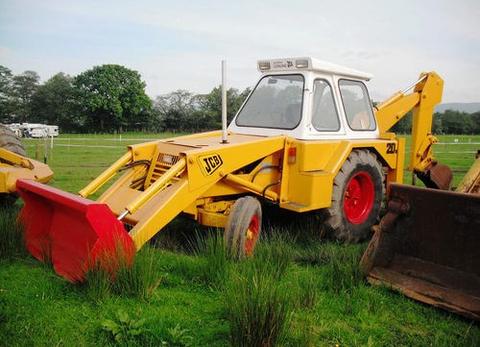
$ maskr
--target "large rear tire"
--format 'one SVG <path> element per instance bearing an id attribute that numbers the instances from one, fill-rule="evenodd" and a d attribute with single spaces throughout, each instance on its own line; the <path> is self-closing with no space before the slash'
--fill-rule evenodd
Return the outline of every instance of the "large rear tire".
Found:
<path id="1" fill-rule="evenodd" d="M 224 237 L 227 250 L 232 257 L 240 259 L 247 257 L 252 256 L 261 232 L 262 216 L 261 204 L 256 198 L 249 196 L 240 198 L 233 204 L 226 224 Z"/>
<path id="2" fill-rule="evenodd" d="M 382 204 L 385 194 L 384 173 L 382 167 L 375 154 L 367 150 L 354 150 L 347 159 L 338 173 L 334 180 L 332 199 L 332 203 L 330 208 L 326 209 L 327 218 L 325 223 L 327 227 L 336 239 L 351 243 L 356 243 L 361 241 L 371 235 L 371 227 L 377 222 Z"/>
<path id="3" fill-rule="evenodd" d="M 0 148 L 2 148 L 17 154 L 24 156 L 27 156 L 23 145 L 19 139 L 13 131 L 4 126 L 0 125 Z M 6 206 L 13 205 L 16 200 L 16 195 L 12 194 L 0 194 L 0 206 Z"/>

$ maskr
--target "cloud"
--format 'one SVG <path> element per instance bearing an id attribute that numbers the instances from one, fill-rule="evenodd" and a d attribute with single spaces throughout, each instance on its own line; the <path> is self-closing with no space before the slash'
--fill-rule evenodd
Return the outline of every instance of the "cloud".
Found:
<path id="1" fill-rule="evenodd" d="M 276 0 L 229 2 L 212 0 L 208 1 L 101 1 L 85 0 L 81 2 L 49 1 L 4 1 L 0 5 L 0 45 L 16 53 L 0 57 L 0 62 L 15 70 L 36 69 L 44 79 L 61 70 L 70 74 L 76 74 L 96 64 L 119 63 L 138 70 L 146 81 L 148 93 L 153 96 L 176 89 L 187 89 L 197 92 L 206 92 L 220 82 L 220 59 L 228 59 L 229 84 L 241 88 L 255 84 L 257 77 L 256 60 L 261 58 L 308 55 L 373 73 L 375 77 L 371 82 L 372 96 L 382 98 L 410 83 L 424 70 L 437 70 L 446 80 L 444 101 L 479 101 L 478 86 L 475 76 L 479 76 L 480 34 L 475 25 L 480 14 L 480 4 L 475 1 L 404 1 L 400 3 L 376 1 L 288 1 Z"/>
<path id="2" fill-rule="evenodd" d="M 11 49 L 7 47 L 0 46 L 0 58 L 1 60 L 6 59 L 8 59 L 8 57 L 12 56 L 13 53 Z"/>

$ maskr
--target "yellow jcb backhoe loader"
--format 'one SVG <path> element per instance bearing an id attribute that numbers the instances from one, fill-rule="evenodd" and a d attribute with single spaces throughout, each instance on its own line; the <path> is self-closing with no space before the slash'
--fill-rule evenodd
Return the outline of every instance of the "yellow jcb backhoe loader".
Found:
<path id="1" fill-rule="evenodd" d="M 46 184 L 51 178 L 53 174 L 49 167 L 45 164 L 28 158 L 26 156 L 25 150 L 21 142 L 11 130 L 0 124 L 0 204 L 10 203 L 16 199 L 16 180 L 23 179 L 35 180 Z"/>
<path id="2" fill-rule="evenodd" d="M 443 81 L 435 72 L 422 73 L 418 81 L 409 88 L 396 94 L 374 110 L 365 83 L 372 77 L 366 73 L 309 58 L 260 60 L 257 67 L 263 75 L 225 132 L 217 131 L 178 137 L 129 146 L 126 153 L 76 195 L 64 192 L 30 180 L 18 180 L 17 187 L 26 204 L 21 214 L 26 227 L 27 249 L 40 260 L 49 258 L 58 273 L 71 281 L 81 281 L 93 263 L 111 269 L 116 263 L 119 253 L 128 262 L 132 261 L 135 252 L 179 214 L 184 214 L 204 225 L 225 228 L 225 242 L 231 253 L 239 257 L 251 255 L 261 232 L 262 212 L 260 201 L 268 200 L 282 208 L 296 212 L 319 211 L 327 216 L 325 224 L 335 238 L 354 243 L 369 236 L 371 228 L 377 221 L 387 187 L 393 183 L 403 183 L 405 140 L 388 131 L 410 110 L 414 110 L 410 168 L 431 188 L 449 189 L 452 176 L 449 169 L 433 160 L 432 147 L 436 140 L 431 133 L 432 116 L 435 105 L 441 101 Z M 96 201 L 86 199 L 116 176 L 118 177 Z"/>

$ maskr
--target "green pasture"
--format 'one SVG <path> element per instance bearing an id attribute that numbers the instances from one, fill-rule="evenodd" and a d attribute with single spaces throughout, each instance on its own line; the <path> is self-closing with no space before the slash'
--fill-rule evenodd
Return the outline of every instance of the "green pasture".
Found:
<path id="1" fill-rule="evenodd" d="M 173 221 L 153 242 L 138 253 L 136 270 L 125 275 L 120 285 L 112 285 L 99 274 L 93 273 L 86 285 L 74 285 L 57 276 L 50 266 L 41 263 L 26 254 L 19 239 L 15 219 L 20 203 L 13 207 L 0 209 L 0 321 L 0 346 L 101 346 L 105 345 L 190 346 L 422 346 L 480 346 L 480 326 L 471 321 L 411 300 L 387 289 L 368 285 L 360 275 L 357 264 L 366 244 L 344 245 L 322 239 L 317 231 L 319 222 L 315 215 L 300 216 L 285 213 L 272 206 L 266 207 L 264 236 L 255 258 L 244 261 L 231 260 L 222 250 L 221 232 L 204 228 L 180 217 Z M 46 148 L 48 161 L 55 174 L 51 185 L 75 193 L 124 153 L 126 145 L 174 135 L 170 134 L 125 134 L 120 135 L 64 135 L 54 140 L 52 149 L 50 140 L 24 140 L 29 156 L 42 159 Z M 472 163 L 476 150 L 480 148 L 480 136 L 440 136 L 440 144 L 435 145 L 438 160 L 454 168 L 456 184 Z M 406 183 L 412 179 L 406 172 Z"/>

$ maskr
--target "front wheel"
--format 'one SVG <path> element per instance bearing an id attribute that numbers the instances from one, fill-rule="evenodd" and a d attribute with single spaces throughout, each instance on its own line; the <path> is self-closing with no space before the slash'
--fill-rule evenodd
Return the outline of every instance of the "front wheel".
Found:
<path id="1" fill-rule="evenodd" d="M 240 198 L 233 204 L 226 224 L 224 237 L 227 250 L 234 258 L 242 258 L 252 256 L 254 252 L 254 249 L 260 236 L 262 219 L 261 203 L 255 198 L 250 196 Z"/>
<path id="2" fill-rule="evenodd" d="M 382 167 L 375 155 L 367 150 L 354 150 L 347 159 L 338 173 L 334 180 L 332 199 L 331 207 L 326 210 L 328 216 L 326 222 L 327 227 L 332 231 L 335 238 L 339 240 L 353 243 L 361 241 L 369 236 L 371 226 L 376 223 L 378 218 L 385 192 L 384 175 Z"/>

